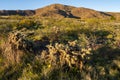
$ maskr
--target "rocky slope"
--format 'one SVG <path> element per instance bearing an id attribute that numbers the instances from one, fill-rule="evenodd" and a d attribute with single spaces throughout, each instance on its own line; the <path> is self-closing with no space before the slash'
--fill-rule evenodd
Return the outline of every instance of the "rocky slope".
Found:
<path id="1" fill-rule="evenodd" d="M 36 9 L 36 11 L 35 11 L 37 16 L 52 17 L 62 17 L 77 18 L 106 18 L 112 16 L 107 14 L 108 13 L 101 12 L 86 8 L 81 7 L 79 8 L 71 6 L 58 4 L 53 4 L 42 8 Z"/>
<path id="2" fill-rule="evenodd" d="M 30 16 L 35 14 L 35 11 L 33 10 L 0 10 L 0 15 L 3 16 L 16 15 L 26 16 Z"/>
<path id="3" fill-rule="evenodd" d="M 107 12 L 102 12 L 91 9 L 80 7 L 76 7 L 67 5 L 57 4 L 51 4 L 53 5 L 49 5 L 42 8 L 40 8 L 33 10 L 0 10 L 0 15 L 3 16 L 16 15 L 29 16 L 33 16 L 33 15 L 41 17 L 58 17 L 58 18 L 62 17 L 77 18 L 83 18 L 81 19 L 88 18 L 109 18 L 113 17 L 117 18 L 115 17 L 120 17 L 120 14 L 113 13 Z"/>

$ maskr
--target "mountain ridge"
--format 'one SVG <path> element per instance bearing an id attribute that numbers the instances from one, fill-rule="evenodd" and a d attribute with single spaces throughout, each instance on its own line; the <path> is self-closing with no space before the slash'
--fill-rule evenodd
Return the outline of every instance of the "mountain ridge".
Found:
<path id="1" fill-rule="evenodd" d="M 81 7 L 76 7 L 67 5 L 59 4 L 53 4 L 40 8 L 33 10 L 0 10 L 0 16 L 5 16 L 14 15 L 29 16 L 33 16 L 48 17 L 61 17 L 76 18 L 83 18 L 81 19 L 88 18 L 105 18 L 116 17 L 120 16 L 120 13 L 116 12 L 118 13 L 114 12 L 109 12 L 95 11 L 97 10 Z"/>

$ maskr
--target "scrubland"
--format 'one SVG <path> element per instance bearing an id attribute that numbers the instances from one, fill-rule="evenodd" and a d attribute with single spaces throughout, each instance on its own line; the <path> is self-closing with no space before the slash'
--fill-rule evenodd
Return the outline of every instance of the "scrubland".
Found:
<path id="1" fill-rule="evenodd" d="M 98 19 L 94 18 L 90 19 L 85 19 L 63 18 L 52 18 L 32 17 L 12 16 L 8 16 L 6 17 L 0 17 L 0 80 L 120 80 L 120 24 L 119 26 L 120 21 L 119 20 L 111 19 Z"/>

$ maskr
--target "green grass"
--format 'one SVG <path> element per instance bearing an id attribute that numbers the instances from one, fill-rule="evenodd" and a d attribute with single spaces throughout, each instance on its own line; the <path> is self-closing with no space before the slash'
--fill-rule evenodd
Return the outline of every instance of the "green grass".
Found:
<path id="1" fill-rule="evenodd" d="M 24 17 L 18 16 L 10 16 L 6 18 L 0 18 L 0 80 L 119 80 L 120 78 L 120 26 L 112 23 L 118 22 L 119 24 L 119 21 L 113 20 L 91 19 L 81 20 L 79 19 L 63 18 L 56 19 L 46 18 Z M 19 55 L 19 53 L 15 53 L 15 49 L 13 49 L 9 46 L 6 45 L 9 39 L 9 34 L 12 32 L 16 32 L 19 31 L 20 33 L 25 35 L 25 40 L 32 42 L 36 45 L 44 46 L 46 48 L 45 49 L 38 47 L 33 48 L 40 51 L 36 53 L 23 50 L 24 55 L 25 56 L 19 57 L 14 56 L 14 58 L 20 59 L 21 60 L 17 63 L 9 64 L 13 61 L 7 61 L 9 57 L 10 56 L 6 55 L 10 53 L 5 53 L 5 50 L 8 49 L 14 50 L 14 53 L 11 53 L 11 57 L 13 55 Z M 76 56 L 77 54 L 77 58 L 76 65 L 71 64 L 74 63 L 69 59 L 74 59 L 73 57 Z M 67 63 L 65 57 L 66 55 L 71 57 L 72 58 L 66 58 L 68 59 Z M 41 43 L 34 43 L 37 41 L 41 41 Z M 83 63 L 79 64 L 77 63 L 81 63 L 77 60 L 79 60 Z M 59 59 L 62 57 L 62 60 Z M 17 18 L 18 20 L 15 19 Z M 90 51 L 88 50 L 91 49 Z"/>

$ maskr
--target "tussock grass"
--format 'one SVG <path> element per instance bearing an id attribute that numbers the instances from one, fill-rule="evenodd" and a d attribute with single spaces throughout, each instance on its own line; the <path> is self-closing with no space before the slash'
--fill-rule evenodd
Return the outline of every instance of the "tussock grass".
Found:
<path id="1" fill-rule="evenodd" d="M 114 25 L 112 24 L 116 22 L 116 20 L 110 20 L 92 19 L 80 20 L 82 19 L 61 18 L 55 19 L 57 18 L 43 18 L 37 19 L 36 17 L 32 17 L 23 19 L 25 17 L 20 17 L 19 19 L 20 21 L 11 22 L 5 23 L 8 25 L 4 25 L 3 26 L 4 22 L 0 22 L 0 56 L 0 79 L 3 80 L 57 80 L 110 80 L 119 80 L 120 78 L 120 71 L 119 73 L 120 65 L 119 67 L 120 57 L 120 25 Z"/>

